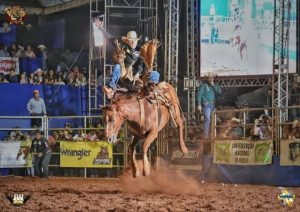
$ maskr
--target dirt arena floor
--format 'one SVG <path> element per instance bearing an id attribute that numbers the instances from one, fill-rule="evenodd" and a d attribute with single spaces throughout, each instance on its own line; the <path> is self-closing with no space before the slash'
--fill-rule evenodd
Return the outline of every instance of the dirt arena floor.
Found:
<path id="1" fill-rule="evenodd" d="M 47 180 L 43 179 L 24 177 L 0 177 L 0 212 L 9 211 L 248 211 L 300 211 L 300 188 L 288 188 L 289 192 L 294 193 L 296 197 L 293 208 L 282 207 L 277 199 L 277 195 L 281 193 L 278 187 L 259 185 L 238 185 L 215 183 L 198 182 L 177 172 L 165 172 L 161 171 L 156 173 L 152 172 L 150 177 L 146 177 L 134 178 L 128 174 L 118 179 L 98 179 L 64 178 L 54 177 Z M 31 194 L 31 197 L 27 203 L 19 208 L 11 205 L 9 201 L 5 198 L 5 194 L 13 194 L 15 193 Z"/>

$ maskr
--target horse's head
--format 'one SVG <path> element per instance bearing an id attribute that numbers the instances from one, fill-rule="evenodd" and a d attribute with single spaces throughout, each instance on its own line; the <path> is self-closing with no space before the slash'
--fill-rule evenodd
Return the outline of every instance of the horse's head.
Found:
<path id="1" fill-rule="evenodd" d="M 117 109 L 116 105 L 115 104 L 111 104 L 113 105 L 107 106 L 102 108 L 104 112 L 104 120 L 106 124 L 106 128 L 105 137 L 107 138 L 108 142 L 116 142 L 117 140 L 118 133 L 121 127 L 124 120 L 121 114 Z"/>

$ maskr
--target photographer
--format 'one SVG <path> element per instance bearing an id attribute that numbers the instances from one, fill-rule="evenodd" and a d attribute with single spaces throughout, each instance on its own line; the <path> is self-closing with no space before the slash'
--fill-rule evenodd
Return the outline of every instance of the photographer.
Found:
<path id="1" fill-rule="evenodd" d="M 210 124 L 211 114 L 214 109 L 215 105 L 215 99 L 216 94 L 221 94 L 221 90 L 219 86 L 214 84 L 215 75 L 214 77 L 212 73 L 208 73 L 205 77 L 206 77 L 205 81 L 202 83 L 198 90 L 197 103 L 198 101 L 198 111 L 201 113 L 203 109 L 204 121 L 204 137 L 205 139 L 209 139 L 209 134 L 210 128 L 209 130 Z"/>

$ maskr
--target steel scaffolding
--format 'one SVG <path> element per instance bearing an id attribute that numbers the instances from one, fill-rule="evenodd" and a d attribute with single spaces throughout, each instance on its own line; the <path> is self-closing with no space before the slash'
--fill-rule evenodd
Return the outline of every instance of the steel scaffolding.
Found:
<path id="1" fill-rule="evenodd" d="M 164 64 L 164 80 L 172 84 L 177 91 L 178 77 L 178 63 L 179 33 L 179 0 L 165 0 L 164 2 L 165 16 L 165 40 L 164 53 L 165 51 L 164 59 L 165 57 Z"/>
<path id="2" fill-rule="evenodd" d="M 186 0 L 186 16 L 187 36 L 186 34 L 187 42 L 186 40 L 187 46 L 187 76 L 184 80 L 184 88 L 188 93 L 188 114 L 192 114 L 195 110 L 195 100 L 196 96 L 197 79 L 200 75 L 200 15 L 199 13 L 200 9 L 198 0 Z"/>
<path id="3" fill-rule="evenodd" d="M 99 114 L 99 104 L 101 104 L 101 102 L 102 92 L 98 90 L 99 86 L 98 77 L 102 75 L 103 69 L 102 71 L 102 66 L 104 58 L 103 50 L 103 46 L 96 47 L 94 43 L 93 19 L 95 16 L 99 16 L 104 13 L 103 9 L 104 7 L 103 0 L 90 0 L 90 24 L 89 47 L 89 67 L 88 74 L 89 72 L 88 78 L 87 107 L 87 112 L 89 112 L 85 115 L 94 115 Z"/>
<path id="4" fill-rule="evenodd" d="M 157 0 L 145 0 L 147 1 L 139 0 L 105 0 L 105 23 L 104 27 L 106 31 L 110 33 L 114 37 L 119 38 L 122 36 L 126 36 L 127 32 L 132 30 L 137 31 L 138 35 L 142 35 L 142 41 L 149 40 L 157 38 Z M 107 46 L 105 43 L 104 48 L 104 70 L 102 80 L 105 85 L 112 71 L 113 63 L 109 60 L 111 55 L 108 55 Z M 104 105 L 106 103 L 105 96 L 103 96 Z"/>
<path id="5" fill-rule="evenodd" d="M 106 103 L 105 95 L 99 90 L 101 85 L 105 85 L 112 71 L 113 65 L 110 58 L 112 53 L 108 46 L 107 42 L 104 42 L 103 46 L 95 48 L 93 34 L 93 16 L 100 16 L 103 20 L 103 24 L 104 30 L 114 37 L 118 39 L 122 36 L 126 36 L 126 32 L 133 30 L 135 31 L 144 38 L 152 39 L 157 38 L 157 0 L 149 0 L 145 1 L 141 0 L 90 0 L 90 28 L 89 61 L 88 93 L 88 102 L 87 107 L 88 115 L 94 115 L 95 113 L 99 113 L 99 105 L 101 102 L 104 106 Z"/>
<path id="6" fill-rule="evenodd" d="M 288 106 L 288 95 L 289 73 L 289 34 L 290 18 L 291 0 L 274 0 L 274 30 L 273 37 L 274 35 L 273 46 L 273 67 L 272 90 L 272 98 L 273 106 L 279 108 Z M 286 109 L 281 111 L 280 115 L 279 113 L 281 124 L 288 119 L 288 110 Z"/>

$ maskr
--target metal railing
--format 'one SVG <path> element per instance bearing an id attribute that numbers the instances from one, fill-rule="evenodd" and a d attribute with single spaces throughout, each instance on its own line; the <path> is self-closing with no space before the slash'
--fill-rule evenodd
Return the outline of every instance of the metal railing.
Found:
<path id="1" fill-rule="evenodd" d="M 54 132 L 69 131 L 82 131 L 85 136 L 81 140 L 89 142 L 86 136 L 88 131 L 93 130 L 100 131 L 106 129 L 101 116 L 0 116 L 0 133 L 4 134 L 5 132 L 14 131 L 26 132 L 28 139 L 32 140 L 32 135 L 30 138 L 30 132 L 36 131 L 36 128 L 29 127 L 31 119 L 41 119 L 41 126 L 39 126 L 39 129 L 43 130 L 45 138 L 53 137 Z M 111 170 L 118 169 L 124 171 L 127 164 L 127 145 L 125 141 L 127 136 L 127 130 L 125 126 L 121 130 L 123 134 L 122 135 L 119 142 L 117 144 L 113 144 L 113 153 L 112 162 L 113 164 Z M 53 168 L 60 168 L 65 169 L 65 167 L 60 167 L 59 160 L 54 163 L 50 163 L 49 167 L 50 171 Z M 121 143 L 122 145 L 122 150 L 114 151 L 115 146 Z M 87 171 L 89 168 L 85 167 L 79 168 L 84 170 L 84 177 L 87 177 Z M 60 152 L 55 152 L 55 150 L 52 154 L 53 158 L 60 156 Z M 64 139 L 54 139 L 58 142 L 64 142 Z M 104 138 L 92 140 L 96 142 L 99 141 L 104 140 Z M 27 168 L 25 167 L 17 167 L 5 167 L 8 168 Z M 66 126 L 65 127 L 66 123 L 70 123 L 70 126 Z M 69 141 L 74 141 L 72 136 Z M 92 169 L 102 169 L 100 168 L 91 168 Z M 15 137 L 13 141 L 17 141 Z M 122 164 L 119 163 L 123 160 Z M 8 138 L 11 140 L 13 138 Z"/>

